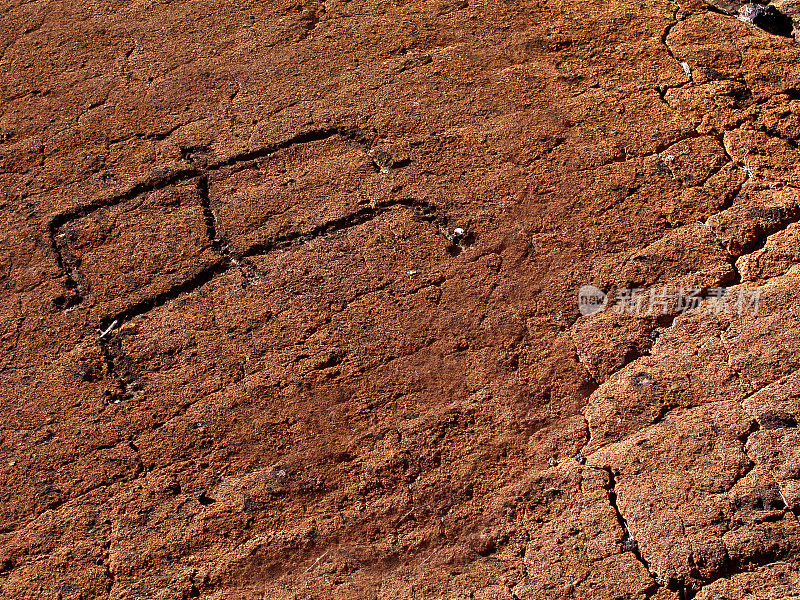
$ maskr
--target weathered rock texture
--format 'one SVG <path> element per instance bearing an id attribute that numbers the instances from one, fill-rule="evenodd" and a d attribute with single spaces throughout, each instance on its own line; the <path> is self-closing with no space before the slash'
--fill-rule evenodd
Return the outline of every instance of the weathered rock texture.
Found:
<path id="1" fill-rule="evenodd" d="M 593 599 L 788 598 L 800 596 L 800 378 L 800 275 L 797 224 L 800 219 L 800 46 L 696 1 L 639 3 L 500 0 L 65 2 L 7 0 L 0 15 L 0 591 L 0 599 L 355 598 Z M 626 290 L 696 289 L 694 310 L 666 301 L 657 312 L 579 314 L 577 292 L 592 283 L 615 300 Z M 759 311 L 720 310 L 760 287 Z"/>

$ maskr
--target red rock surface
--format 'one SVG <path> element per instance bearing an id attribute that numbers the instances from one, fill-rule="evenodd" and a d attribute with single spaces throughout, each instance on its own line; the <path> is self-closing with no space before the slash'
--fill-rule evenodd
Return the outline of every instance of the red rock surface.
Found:
<path id="1" fill-rule="evenodd" d="M 62 3 L 8 0 L 0 13 L 0 398 L 0 599 L 336 598 L 633 599 L 791 598 L 800 595 L 797 555 L 800 549 L 798 223 L 800 216 L 800 46 L 696 1 L 647 3 L 490 0 Z M 617 313 L 614 304 L 632 287 L 647 295 L 666 289 L 696 289 L 694 310 L 666 300 L 657 312 Z M 576 298 L 585 283 L 609 293 L 606 311 L 582 316 Z M 731 310 L 738 298 L 760 291 L 758 310 Z"/>

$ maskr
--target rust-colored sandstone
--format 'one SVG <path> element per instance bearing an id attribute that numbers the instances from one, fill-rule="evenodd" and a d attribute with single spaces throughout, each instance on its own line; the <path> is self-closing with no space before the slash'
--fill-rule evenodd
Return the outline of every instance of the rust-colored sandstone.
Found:
<path id="1" fill-rule="evenodd" d="M 69 2 L 5 0 L 0 25 L 0 600 L 290 599 L 659 600 L 800 598 L 800 237 L 800 46 L 790 36 L 769 33 L 701 1 L 412 0 Z M 693 308 L 666 300 L 653 311 L 618 310 L 632 289 L 650 299 L 666 290 L 696 290 Z M 587 283 L 608 295 L 606 310 L 582 315 L 577 293 Z"/>

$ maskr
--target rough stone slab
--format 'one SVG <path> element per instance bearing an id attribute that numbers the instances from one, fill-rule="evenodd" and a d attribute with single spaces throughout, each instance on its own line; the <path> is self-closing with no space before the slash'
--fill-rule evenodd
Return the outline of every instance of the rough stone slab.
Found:
<path id="1" fill-rule="evenodd" d="M 738 402 L 727 400 L 669 413 L 660 423 L 642 429 L 622 442 L 608 446 L 590 456 L 587 464 L 610 469 L 617 474 L 615 487 L 619 509 L 650 568 L 661 582 L 682 581 L 696 589 L 705 582 L 723 575 L 731 563 L 735 569 L 747 569 L 753 556 L 789 556 L 796 550 L 796 534 L 800 527 L 795 516 L 783 507 L 777 486 L 765 470 L 755 465 L 743 446 L 755 422 Z"/>
<path id="2" fill-rule="evenodd" d="M 722 578 L 704 587 L 695 597 L 699 600 L 738 600 L 742 598 L 752 598 L 760 600 L 793 600 L 800 597 L 800 574 L 796 563 L 785 561 L 780 561 L 761 567 L 749 572 L 736 573 L 727 578 Z"/>
<path id="3" fill-rule="evenodd" d="M 727 351 L 720 337 L 728 324 L 726 317 L 705 309 L 691 311 L 676 317 L 671 327 L 665 330 L 654 345 L 650 355 L 639 358 L 612 376 L 591 395 L 585 411 L 590 430 L 590 440 L 585 452 L 591 452 L 608 443 L 620 440 L 644 427 L 661 419 L 665 413 L 676 408 L 686 408 L 704 403 L 744 398 L 752 388 L 729 364 Z"/>
<path id="4" fill-rule="evenodd" d="M 766 241 L 764 247 L 739 258 L 736 263 L 737 269 L 741 275 L 742 280 L 759 283 L 770 278 L 785 274 L 794 265 L 800 263 L 800 225 L 791 222 L 785 229 L 769 236 Z"/>
<path id="5" fill-rule="evenodd" d="M 731 207 L 710 217 L 706 222 L 731 254 L 738 256 L 755 249 L 761 239 L 779 231 L 800 218 L 800 190 L 784 187 L 776 187 L 762 181 L 748 180 L 742 188 Z"/>
<path id="6" fill-rule="evenodd" d="M 229 243 L 235 252 L 244 254 L 257 247 L 266 247 L 281 240 L 312 234 L 317 228 L 355 213 L 360 209 L 391 200 L 392 185 L 387 174 L 379 172 L 380 167 L 367 153 L 367 149 L 339 136 L 284 149 L 231 173 L 225 170 L 211 177 L 209 192 L 212 207 L 218 222 L 218 234 Z"/>
<path id="7" fill-rule="evenodd" d="M 166 292 L 221 259 L 220 255 L 212 249 L 206 230 L 206 222 L 195 181 L 147 193 L 112 207 L 99 209 L 84 217 L 67 222 L 56 234 L 56 240 L 62 247 L 66 262 L 72 265 L 81 291 L 97 319 L 113 315 L 142 301 Z"/>

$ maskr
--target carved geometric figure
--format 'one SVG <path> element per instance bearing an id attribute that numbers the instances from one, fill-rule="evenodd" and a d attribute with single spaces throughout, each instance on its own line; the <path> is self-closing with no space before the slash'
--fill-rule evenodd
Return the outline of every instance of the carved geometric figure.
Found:
<path id="1" fill-rule="evenodd" d="M 90 302 L 91 310 L 100 317 L 108 317 L 167 292 L 175 286 L 190 280 L 220 260 L 220 255 L 212 248 L 196 182 L 187 182 L 144 194 L 123 203 L 99 209 L 65 224 L 56 232 L 56 241 L 61 251 L 65 265 L 71 267 L 81 295 Z"/>
<path id="2" fill-rule="evenodd" d="M 384 200 L 390 195 L 391 185 L 385 174 L 380 173 L 372 159 L 359 147 L 339 136 L 281 149 L 260 160 L 211 174 L 209 185 L 210 204 L 216 218 L 217 232 L 237 254 L 247 254 L 269 249 L 276 241 L 298 238 L 313 233 L 319 227 L 357 212 L 359 208 Z"/>

